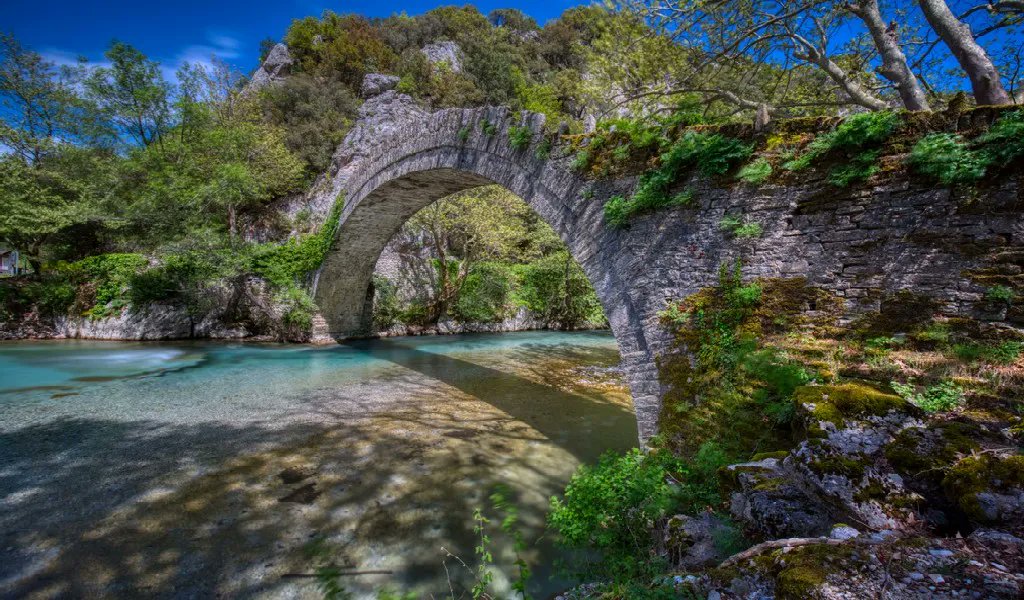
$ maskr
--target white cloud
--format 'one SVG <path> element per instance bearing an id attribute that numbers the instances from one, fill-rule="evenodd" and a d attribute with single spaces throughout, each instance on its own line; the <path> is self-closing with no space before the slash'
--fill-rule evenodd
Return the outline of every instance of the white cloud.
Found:
<path id="1" fill-rule="evenodd" d="M 170 80 L 176 80 L 176 70 L 185 63 L 197 64 L 212 68 L 212 59 L 215 58 L 227 62 L 234 58 L 241 56 L 239 40 L 229 35 L 214 33 L 207 33 L 207 43 L 187 46 L 173 58 L 169 60 L 162 60 L 161 65 L 165 77 Z"/>
<path id="2" fill-rule="evenodd" d="M 163 75 L 168 81 L 177 81 L 176 71 L 185 63 L 198 64 L 211 68 L 213 57 L 228 62 L 241 56 L 241 44 L 238 39 L 225 33 L 209 32 L 204 43 L 189 45 L 171 57 L 149 56 L 150 58 L 158 61 Z M 73 66 L 78 64 L 83 56 L 87 59 L 90 66 L 109 66 L 110 62 L 103 59 L 101 54 L 97 57 L 88 56 L 57 48 L 45 48 L 39 52 L 44 59 L 61 66 Z"/>

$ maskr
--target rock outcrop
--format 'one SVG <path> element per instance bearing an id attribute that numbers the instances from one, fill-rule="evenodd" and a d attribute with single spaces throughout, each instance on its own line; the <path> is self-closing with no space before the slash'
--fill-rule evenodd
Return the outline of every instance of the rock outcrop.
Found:
<path id="1" fill-rule="evenodd" d="M 397 76 L 373 73 L 365 76 L 361 86 L 361 94 L 363 98 L 371 98 L 379 95 L 386 91 L 393 90 L 398 84 L 400 80 Z"/>
<path id="2" fill-rule="evenodd" d="M 463 54 L 461 48 L 456 42 L 450 41 L 443 41 L 426 45 L 421 50 L 421 52 L 433 66 L 444 65 L 453 72 L 458 73 L 463 70 Z"/>
<path id="3" fill-rule="evenodd" d="M 293 60 L 288 49 L 284 44 L 279 43 L 274 45 L 270 52 L 258 69 L 252 75 L 243 92 L 245 94 L 253 93 L 273 83 L 281 81 L 289 75 Z"/>

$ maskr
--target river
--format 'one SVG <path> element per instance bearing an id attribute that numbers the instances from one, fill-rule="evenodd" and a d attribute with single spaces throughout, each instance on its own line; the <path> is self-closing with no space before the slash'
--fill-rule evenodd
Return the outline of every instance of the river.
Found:
<path id="1" fill-rule="evenodd" d="M 613 338 L 607 333 L 531 332 L 374 340 L 327 347 L 209 343 L 129 343 L 82 341 L 4 343 L 0 352 L 0 596 L 25 597 L 319 598 L 317 568 L 327 566 L 347 572 L 338 580 L 358 598 L 373 598 L 379 589 L 412 591 L 419 597 L 457 597 L 473 580 L 454 555 L 474 567 L 473 512 L 480 507 L 490 518 L 496 590 L 507 590 L 514 553 L 510 537 L 496 530 L 500 517 L 487 498 L 501 485 L 519 512 L 519 527 L 528 545 L 524 556 L 536 571 L 529 585 L 533 596 L 543 598 L 567 586 L 552 569 L 559 556 L 543 526 L 549 497 L 560 492 L 576 467 L 609 449 L 624 450 L 636 444 L 636 425 L 628 394 L 613 368 L 619 359 Z"/>

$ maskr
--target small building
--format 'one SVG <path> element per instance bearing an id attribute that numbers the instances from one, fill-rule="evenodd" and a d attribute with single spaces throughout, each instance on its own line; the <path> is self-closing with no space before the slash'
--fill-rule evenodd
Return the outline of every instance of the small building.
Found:
<path id="1" fill-rule="evenodd" d="M 11 276 L 21 274 L 23 271 L 19 254 L 17 250 L 11 250 L 0 247 L 0 276 Z"/>

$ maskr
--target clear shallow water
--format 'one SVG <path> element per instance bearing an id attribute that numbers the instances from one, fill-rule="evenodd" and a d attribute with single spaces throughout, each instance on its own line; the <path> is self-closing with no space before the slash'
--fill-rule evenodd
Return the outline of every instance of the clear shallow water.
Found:
<path id="1" fill-rule="evenodd" d="M 365 597 L 384 585 L 442 596 L 447 590 L 442 547 L 472 564 L 472 510 L 487 507 L 487 497 L 498 483 L 508 485 L 528 539 L 541 538 L 547 498 L 560 490 L 580 461 L 591 461 L 608 448 L 623 449 L 635 444 L 636 427 L 626 391 L 602 370 L 618 362 L 614 342 L 608 333 L 528 333 L 377 340 L 326 348 L 269 345 L 51 342 L 0 344 L 0 536 L 0 594 L 194 597 L 215 594 L 279 597 L 316 597 L 310 578 L 281 576 L 309 572 L 321 564 L 391 573 L 347 578 L 346 586 Z M 542 596 L 565 585 L 549 579 L 554 552 L 543 540 L 531 546 L 529 558 L 539 567 L 533 593 Z M 278 475 L 290 466 L 310 474 L 300 482 L 286 484 Z M 511 563 L 510 545 L 495 534 L 498 562 Z M 312 498 L 280 502 L 311 484 Z M 448 559 L 456 587 L 467 582 Z"/>

